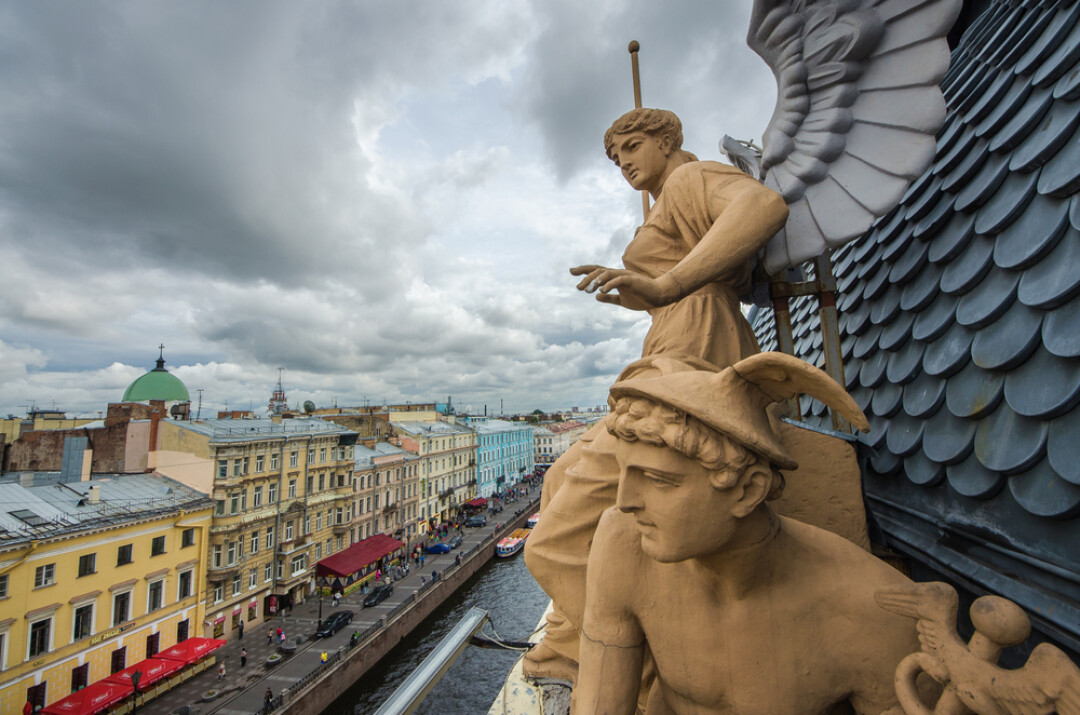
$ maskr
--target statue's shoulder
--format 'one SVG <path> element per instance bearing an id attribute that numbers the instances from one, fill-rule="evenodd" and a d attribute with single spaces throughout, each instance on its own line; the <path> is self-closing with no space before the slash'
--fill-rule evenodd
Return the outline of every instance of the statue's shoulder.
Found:
<path id="1" fill-rule="evenodd" d="M 612 506 L 605 510 L 601 517 L 594 535 L 593 545 L 590 551 L 590 560 L 594 554 L 608 564 L 624 564 L 637 563 L 645 558 L 640 546 L 640 535 L 633 516 L 622 512 L 616 507 Z"/>
<path id="2" fill-rule="evenodd" d="M 700 160 L 684 163 L 673 170 L 665 183 L 665 189 L 672 180 L 677 184 L 684 182 L 694 182 L 721 179 L 737 178 L 741 177 L 754 180 L 736 167 L 721 162 Z"/>

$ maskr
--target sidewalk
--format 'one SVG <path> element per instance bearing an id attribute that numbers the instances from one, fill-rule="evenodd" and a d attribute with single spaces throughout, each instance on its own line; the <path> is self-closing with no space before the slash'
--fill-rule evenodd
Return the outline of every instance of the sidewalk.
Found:
<path id="1" fill-rule="evenodd" d="M 328 596 L 323 598 L 322 613 L 324 617 L 338 610 L 351 610 L 355 613 L 352 623 L 330 638 L 316 639 L 311 637 L 319 623 L 319 599 L 315 596 L 293 607 L 287 616 L 281 616 L 245 629 L 243 640 L 234 638 L 216 652 L 217 663 L 226 662 L 226 677 L 219 680 L 217 664 L 161 696 L 138 707 L 138 711 L 147 715 L 169 715 L 188 705 L 191 714 L 253 715 L 261 710 L 266 689 L 270 688 L 274 696 L 318 667 L 320 652 L 324 650 L 331 653 L 347 643 L 351 633 L 368 628 L 420 588 L 422 579 L 430 583 L 433 569 L 443 572 L 454 565 L 455 557 L 470 550 L 494 532 L 496 522 L 503 524 L 513 519 L 517 510 L 538 507 L 539 491 L 535 489 L 531 496 L 538 500 L 530 505 L 528 497 L 506 504 L 502 513 L 488 517 L 488 526 L 464 530 L 462 546 L 448 554 L 426 554 L 424 566 L 420 570 L 411 565 L 409 576 L 394 582 L 394 594 L 376 607 L 364 608 L 362 602 L 365 596 L 358 591 L 343 598 L 336 609 Z M 275 666 L 267 666 L 266 659 L 279 651 L 277 639 L 268 644 L 267 630 L 282 628 L 290 644 L 299 636 L 304 637 L 296 652 Z M 215 699 L 203 703 L 204 693 L 212 689 L 221 691 Z M 241 647 L 247 648 L 247 666 L 242 668 L 240 664 Z M 452 529 L 447 538 L 456 533 Z"/>

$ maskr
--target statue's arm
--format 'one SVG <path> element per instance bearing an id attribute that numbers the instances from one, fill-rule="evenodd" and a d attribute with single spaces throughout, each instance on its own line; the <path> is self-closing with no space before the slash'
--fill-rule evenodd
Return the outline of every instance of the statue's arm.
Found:
<path id="1" fill-rule="evenodd" d="M 736 268 L 750 262 L 772 237 L 784 226 L 788 216 L 788 208 L 781 195 L 748 177 L 729 182 L 725 190 L 729 195 L 729 201 L 702 239 L 679 263 L 658 279 L 662 291 L 677 296 L 676 300 L 690 294 Z"/>
<path id="2" fill-rule="evenodd" d="M 635 711 L 641 683 L 645 636 L 633 611 L 633 595 L 642 576 L 634 556 L 639 538 L 637 534 L 619 528 L 620 514 L 613 508 L 605 512 L 597 529 L 588 565 L 584 623 L 580 644 L 580 667 L 573 695 L 575 714 L 607 713 L 632 715 Z"/>

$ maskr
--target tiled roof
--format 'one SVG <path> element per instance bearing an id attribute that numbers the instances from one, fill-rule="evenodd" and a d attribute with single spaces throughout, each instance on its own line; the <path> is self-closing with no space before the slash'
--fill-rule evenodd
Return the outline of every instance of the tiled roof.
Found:
<path id="1" fill-rule="evenodd" d="M 934 164 L 913 184 L 898 207 L 861 238 L 832 254 L 838 285 L 839 322 L 847 388 L 871 421 L 872 431 L 861 439 L 872 449 L 869 470 L 879 481 L 905 479 L 923 489 L 947 486 L 952 504 L 966 505 L 969 527 L 986 518 L 985 503 L 1012 510 L 1011 500 L 1030 516 L 1060 522 L 1080 512 L 1080 195 L 1080 2 L 996 1 L 966 31 L 943 83 L 948 109 Z M 797 355 L 822 366 L 821 337 L 815 299 L 800 298 L 791 303 Z M 771 310 L 756 310 L 750 315 L 763 350 L 777 349 Z M 826 414 L 823 405 L 804 398 L 803 408 L 817 420 Z M 1080 555 L 1073 549 L 1072 572 L 1080 572 Z"/>

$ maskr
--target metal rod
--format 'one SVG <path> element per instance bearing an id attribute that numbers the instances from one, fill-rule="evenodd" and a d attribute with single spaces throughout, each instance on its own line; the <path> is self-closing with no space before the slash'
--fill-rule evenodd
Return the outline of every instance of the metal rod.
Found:
<path id="1" fill-rule="evenodd" d="M 843 361 L 840 341 L 836 303 L 836 283 L 828 250 L 814 261 L 816 282 L 819 286 L 819 311 L 823 343 L 823 352 L 826 372 L 842 387 L 846 388 Z M 851 433 L 851 425 L 834 410 L 830 410 L 834 431 Z"/>
<path id="2" fill-rule="evenodd" d="M 638 41 L 634 40 L 628 44 L 628 50 L 631 56 L 632 74 L 635 108 L 638 109 L 642 108 L 642 99 L 638 55 L 640 49 L 640 45 Z M 641 190 L 643 211 L 643 220 L 647 219 L 650 208 L 650 196 L 648 191 Z"/>
<path id="3" fill-rule="evenodd" d="M 474 607 L 469 610 L 461 620 L 439 643 L 424 660 L 418 668 L 414 670 L 376 712 L 376 715 L 405 715 L 415 710 L 469 644 L 472 638 L 488 619 L 487 611 Z"/>
<path id="4" fill-rule="evenodd" d="M 771 289 L 778 345 L 781 352 L 794 356 L 793 335 L 790 311 L 790 300 L 778 287 L 785 285 L 783 281 L 774 280 L 769 284 Z M 787 400 L 789 416 L 792 420 L 802 421 L 802 412 L 797 394 Z"/>

